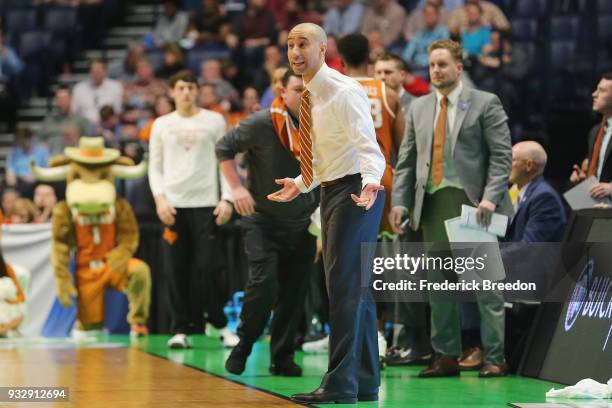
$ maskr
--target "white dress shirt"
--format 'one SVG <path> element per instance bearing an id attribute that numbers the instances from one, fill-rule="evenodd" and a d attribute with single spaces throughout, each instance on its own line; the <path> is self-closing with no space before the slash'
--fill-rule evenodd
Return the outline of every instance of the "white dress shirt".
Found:
<path id="1" fill-rule="evenodd" d="M 71 110 L 74 114 L 83 116 L 93 124 L 97 124 L 100 120 L 99 112 L 102 107 L 106 105 L 112 106 L 115 113 L 120 114 L 122 110 L 123 98 L 123 87 L 119 81 L 107 78 L 96 88 L 90 80 L 83 81 L 76 84 L 73 90 L 73 94 Z"/>
<path id="2" fill-rule="evenodd" d="M 305 86 L 310 91 L 312 127 L 311 134 L 313 146 L 313 161 L 314 179 L 309 189 L 304 185 L 301 175 L 295 178 L 295 183 L 301 192 L 310 191 L 320 183 L 330 181 L 361 172 L 363 188 L 367 184 L 379 184 L 385 169 L 385 160 L 377 142 L 368 99 L 363 87 L 356 81 L 323 64 L 317 73 Z"/>
<path id="3" fill-rule="evenodd" d="M 605 160 L 605 156 L 612 134 L 612 117 L 607 120 L 607 127 L 604 135 L 602 141 L 600 148 L 598 162 L 596 175 L 598 180 L 600 179 L 603 166 Z"/>
<path id="4" fill-rule="evenodd" d="M 152 127 L 149 150 L 150 155 L 149 164 L 149 179 L 152 192 L 154 196 L 163 194 L 172 206 L 179 208 L 214 207 L 219 203 L 218 181 L 219 177 L 218 164 L 215 153 L 216 142 L 225 134 L 225 119 L 219 114 L 202 108 L 197 114 L 189 117 L 182 117 L 175 111 L 156 119 Z M 222 198 L 231 201 L 231 191 L 225 179 L 221 177 Z"/>
<path id="5" fill-rule="evenodd" d="M 457 108 L 460 95 L 463 89 L 463 84 L 460 80 L 458 86 L 447 96 L 448 100 L 447 109 L 447 130 L 452 130 L 454 125 L 457 114 Z M 437 100 L 435 117 L 434 120 L 434 129 L 440 113 L 440 104 L 443 97 L 439 90 L 436 89 L 436 96 Z M 447 137 L 449 136 L 447 132 Z"/>
<path id="6" fill-rule="evenodd" d="M 455 124 L 460 96 L 464 86 L 461 80 L 458 85 L 447 97 L 447 124 L 444 148 L 444 171 L 442 181 L 436 186 L 434 186 L 431 177 L 431 169 L 426 189 L 427 193 L 432 194 L 439 190 L 449 187 L 464 189 L 459 179 L 450 147 L 451 146 L 450 135 Z M 437 100 L 433 127 L 434 131 L 431 136 L 433 141 L 435 131 L 435 127 L 437 123 L 441 108 L 441 102 L 443 95 L 436 89 L 436 96 Z"/>
<path id="7" fill-rule="evenodd" d="M 514 206 L 515 213 L 518 209 L 523 202 L 524 202 L 526 193 L 529 186 L 531 182 L 530 182 L 526 184 L 521 188 L 520 187 L 519 193 L 517 197 Z"/>

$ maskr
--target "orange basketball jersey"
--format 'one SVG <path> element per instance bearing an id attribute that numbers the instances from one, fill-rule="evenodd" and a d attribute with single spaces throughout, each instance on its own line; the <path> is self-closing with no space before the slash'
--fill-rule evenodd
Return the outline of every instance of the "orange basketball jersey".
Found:
<path id="1" fill-rule="evenodd" d="M 363 87 L 367 94 L 371 109 L 372 116 L 376 133 L 377 141 L 385 158 L 386 164 L 385 171 L 381 183 L 385 189 L 385 203 L 380 228 L 380 232 L 385 231 L 392 232 L 388 221 L 388 214 L 390 210 L 390 206 L 392 182 L 392 173 L 391 160 L 393 145 L 393 126 L 395 119 L 395 114 L 388 104 L 385 84 L 381 80 L 370 78 L 355 78 Z"/>
<path id="2" fill-rule="evenodd" d="M 363 87 L 370 102 L 371 112 L 378 142 L 382 152 L 388 165 L 391 163 L 392 141 L 392 134 L 393 124 L 395 120 L 395 114 L 388 104 L 385 85 L 381 80 L 370 78 L 355 78 Z"/>

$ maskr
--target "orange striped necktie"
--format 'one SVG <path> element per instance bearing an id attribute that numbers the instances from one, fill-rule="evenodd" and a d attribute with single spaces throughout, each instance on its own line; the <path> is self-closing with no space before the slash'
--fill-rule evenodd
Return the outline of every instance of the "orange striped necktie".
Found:
<path id="1" fill-rule="evenodd" d="M 597 135 L 595 141 L 593 150 L 592 155 L 589 162 L 588 173 L 588 177 L 595 175 L 597 170 L 600 152 L 601 147 L 607 124 L 606 118 L 604 117 L 601 124 Z"/>
<path id="2" fill-rule="evenodd" d="M 300 168 L 303 182 L 306 187 L 310 187 L 313 181 L 313 164 L 311 129 L 312 124 L 310 98 L 310 93 L 306 88 L 301 95 L 299 126 L 300 158 Z"/>
<path id="3" fill-rule="evenodd" d="M 434 134 L 431 175 L 433 186 L 437 186 L 442 182 L 444 171 L 444 150 L 447 122 L 447 112 L 448 100 L 447 96 L 443 96 L 440 102 L 440 111 L 435 127 Z"/>

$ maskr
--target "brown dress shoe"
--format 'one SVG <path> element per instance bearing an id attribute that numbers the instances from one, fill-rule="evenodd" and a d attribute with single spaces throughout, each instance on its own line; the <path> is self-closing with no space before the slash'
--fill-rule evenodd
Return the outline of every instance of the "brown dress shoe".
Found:
<path id="1" fill-rule="evenodd" d="M 460 376 L 460 371 L 459 366 L 456 358 L 454 357 L 443 355 L 436 355 L 432 360 L 428 368 L 424 369 L 419 373 L 419 377 L 424 378 L 441 377 Z"/>
<path id="2" fill-rule="evenodd" d="M 479 373 L 479 377 L 487 378 L 490 377 L 502 377 L 507 375 L 507 365 L 503 363 L 501 364 L 495 364 L 487 363 L 480 369 Z"/>
<path id="3" fill-rule="evenodd" d="M 459 364 L 461 370 L 479 370 L 483 366 L 484 360 L 484 354 L 483 350 L 479 347 L 475 347 L 467 350 L 460 359 Z"/>

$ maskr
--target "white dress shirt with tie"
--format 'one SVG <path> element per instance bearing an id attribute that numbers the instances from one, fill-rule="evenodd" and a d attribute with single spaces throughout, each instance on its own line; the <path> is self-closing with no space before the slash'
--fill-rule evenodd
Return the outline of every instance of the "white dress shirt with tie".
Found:
<path id="1" fill-rule="evenodd" d="M 363 188 L 367 184 L 379 184 L 385 169 L 385 160 L 377 142 L 368 99 L 363 87 L 356 81 L 323 64 L 319 70 L 306 86 L 310 93 L 311 103 L 313 158 L 314 180 L 308 189 L 304 184 L 301 175 L 293 180 L 301 192 L 308 192 L 322 182 L 330 181 L 361 172 Z"/>
<path id="2" fill-rule="evenodd" d="M 447 96 L 448 100 L 447 109 L 447 129 L 453 129 L 455 121 L 457 114 L 457 108 L 460 96 L 463 89 L 463 84 L 460 80 L 458 86 Z M 437 123 L 440 112 L 440 104 L 442 99 L 444 95 L 440 91 L 436 89 L 436 97 L 437 99 L 436 110 L 433 124 Z"/>
<path id="3" fill-rule="evenodd" d="M 598 158 L 596 175 L 598 180 L 600 179 L 603 166 L 605 160 L 605 156 L 612 134 L 612 117 L 607 119 L 607 126 L 603 137 L 602 142 L 599 153 L 599 158 Z"/>
<path id="4" fill-rule="evenodd" d="M 451 151 L 450 133 L 454 126 L 458 111 L 459 99 L 464 86 L 460 80 L 458 85 L 447 97 L 447 124 L 444 148 L 444 172 L 442 181 L 437 185 L 433 185 L 430 174 L 427 186 L 427 193 L 432 194 L 439 190 L 448 187 L 463 189 L 456 170 L 453 157 Z M 440 112 L 441 101 L 444 96 L 439 90 L 435 90 L 437 100 L 434 119 L 434 130 L 438 120 Z M 434 136 L 432 133 L 432 141 Z M 432 151 L 433 154 L 433 146 Z"/>
<path id="5" fill-rule="evenodd" d="M 521 204 L 525 201 L 525 197 L 528 187 L 529 186 L 531 182 L 530 182 L 526 184 L 519 190 L 519 193 L 514 204 L 514 208 L 515 212 L 516 213 Z"/>

